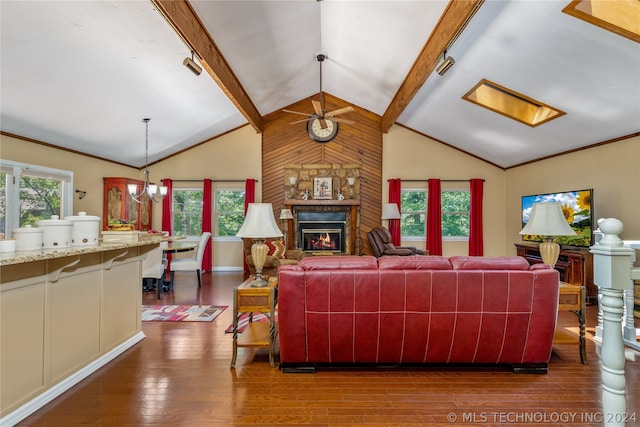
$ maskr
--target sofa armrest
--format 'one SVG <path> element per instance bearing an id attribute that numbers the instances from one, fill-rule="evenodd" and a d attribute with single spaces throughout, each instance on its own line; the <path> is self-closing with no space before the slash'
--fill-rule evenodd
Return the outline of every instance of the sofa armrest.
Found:
<path id="1" fill-rule="evenodd" d="M 286 259 L 294 259 L 299 261 L 304 258 L 306 254 L 304 251 L 300 250 L 287 250 L 285 255 Z"/>

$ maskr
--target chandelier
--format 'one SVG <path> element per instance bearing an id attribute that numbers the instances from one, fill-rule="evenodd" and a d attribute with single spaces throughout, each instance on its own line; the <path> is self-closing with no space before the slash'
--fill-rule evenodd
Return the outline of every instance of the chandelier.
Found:
<path id="1" fill-rule="evenodd" d="M 137 194 L 138 188 L 138 184 L 128 184 L 128 190 L 133 200 L 138 203 L 146 203 L 149 199 L 156 203 L 161 201 L 155 198 L 155 197 L 159 189 L 160 199 L 164 198 L 167 194 L 168 190 L 167 186 L 159 186 L 154 184 L 150 184 L 149 179 L 148 156 L 148 124 L 151 118 L 145 118 L 141 120 L 146 124 L 145 153 L 145 170 L 144 175 L 145 175 L 143 187 L 141 192 Z M 145 193 L 149 197 L 144 197 Z"/>

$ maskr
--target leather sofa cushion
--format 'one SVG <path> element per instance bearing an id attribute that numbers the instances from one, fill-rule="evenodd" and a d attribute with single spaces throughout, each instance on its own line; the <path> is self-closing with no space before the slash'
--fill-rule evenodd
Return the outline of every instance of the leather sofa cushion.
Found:
<path id="1" fill-rule="evenodd" d="M 362 270 L 377 270 L 378 268 L 377 259 L 372 256 L 316 256 L 312 257 L 306 257 L 298 262 L 298 266 L 305 270 L 351 270 L 355 269 Z"/>
<path id="2" fill-rule="evenodd" d="M 410 257 L 400 256 L 392 256 L 382 257 L 378 259 L 379 269 L 382 270 L 452 270 L 452 265 L 448 258 L 441 256 L 435 256 L 418 255 Z"/>
<path id="3" fill-rule="evenodd" d="M 505 256 L 497 257 L 475 256 L 455 256 L 450 258 L 450 260 L 454 270 L 529 270 L 529 264 L 525 258 L 518 256 Z"/>

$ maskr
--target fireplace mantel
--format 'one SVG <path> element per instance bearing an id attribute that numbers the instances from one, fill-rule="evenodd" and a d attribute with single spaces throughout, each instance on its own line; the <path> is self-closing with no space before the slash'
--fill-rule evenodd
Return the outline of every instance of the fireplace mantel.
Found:
<path id="1" fill-rule="evenodd" d="M 360 206 L 360 200 L 351 199 L 339 200 L 335 200 L 331 199 L 327 200 L 320 200 L 316 199 L 312 200 L 296 200 L 291 199 L 283 201 L 286 206 Z"/>

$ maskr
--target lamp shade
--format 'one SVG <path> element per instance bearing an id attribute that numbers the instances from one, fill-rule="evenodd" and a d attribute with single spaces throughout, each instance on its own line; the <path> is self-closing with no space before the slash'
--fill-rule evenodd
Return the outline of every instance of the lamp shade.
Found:
<path id="1" fill-rule="evenodd" d="M 271 203 L 250 203 L 244 221 L 240 229 L 236 235 L 238 237 L 244 238 L 263 239 L 283 236 L 275 220 Z"/>
<path id="2" fill-rule="evenodd" d="M 577 235 L 569 225 L 562 211 L 562 207 L 560 202 L 546 202 L 544 203 L 534 203 L 530 215 L 529 220 L 519 234 L 524 235 L 557 236 L 564 236 Z"/>
<path id="3" fill-rule="evenodd" d="M 293 219 L 293 217 L 292 213 L 290 209 L 282 209 L 280 215 L 280 219 Z"/>
<path id="4" fill-rule="evenodd" d="M 381 219 L 400 219 L 401 217 L 397 204 L 393 203 L 386 203 L 383 207 Z"/>

